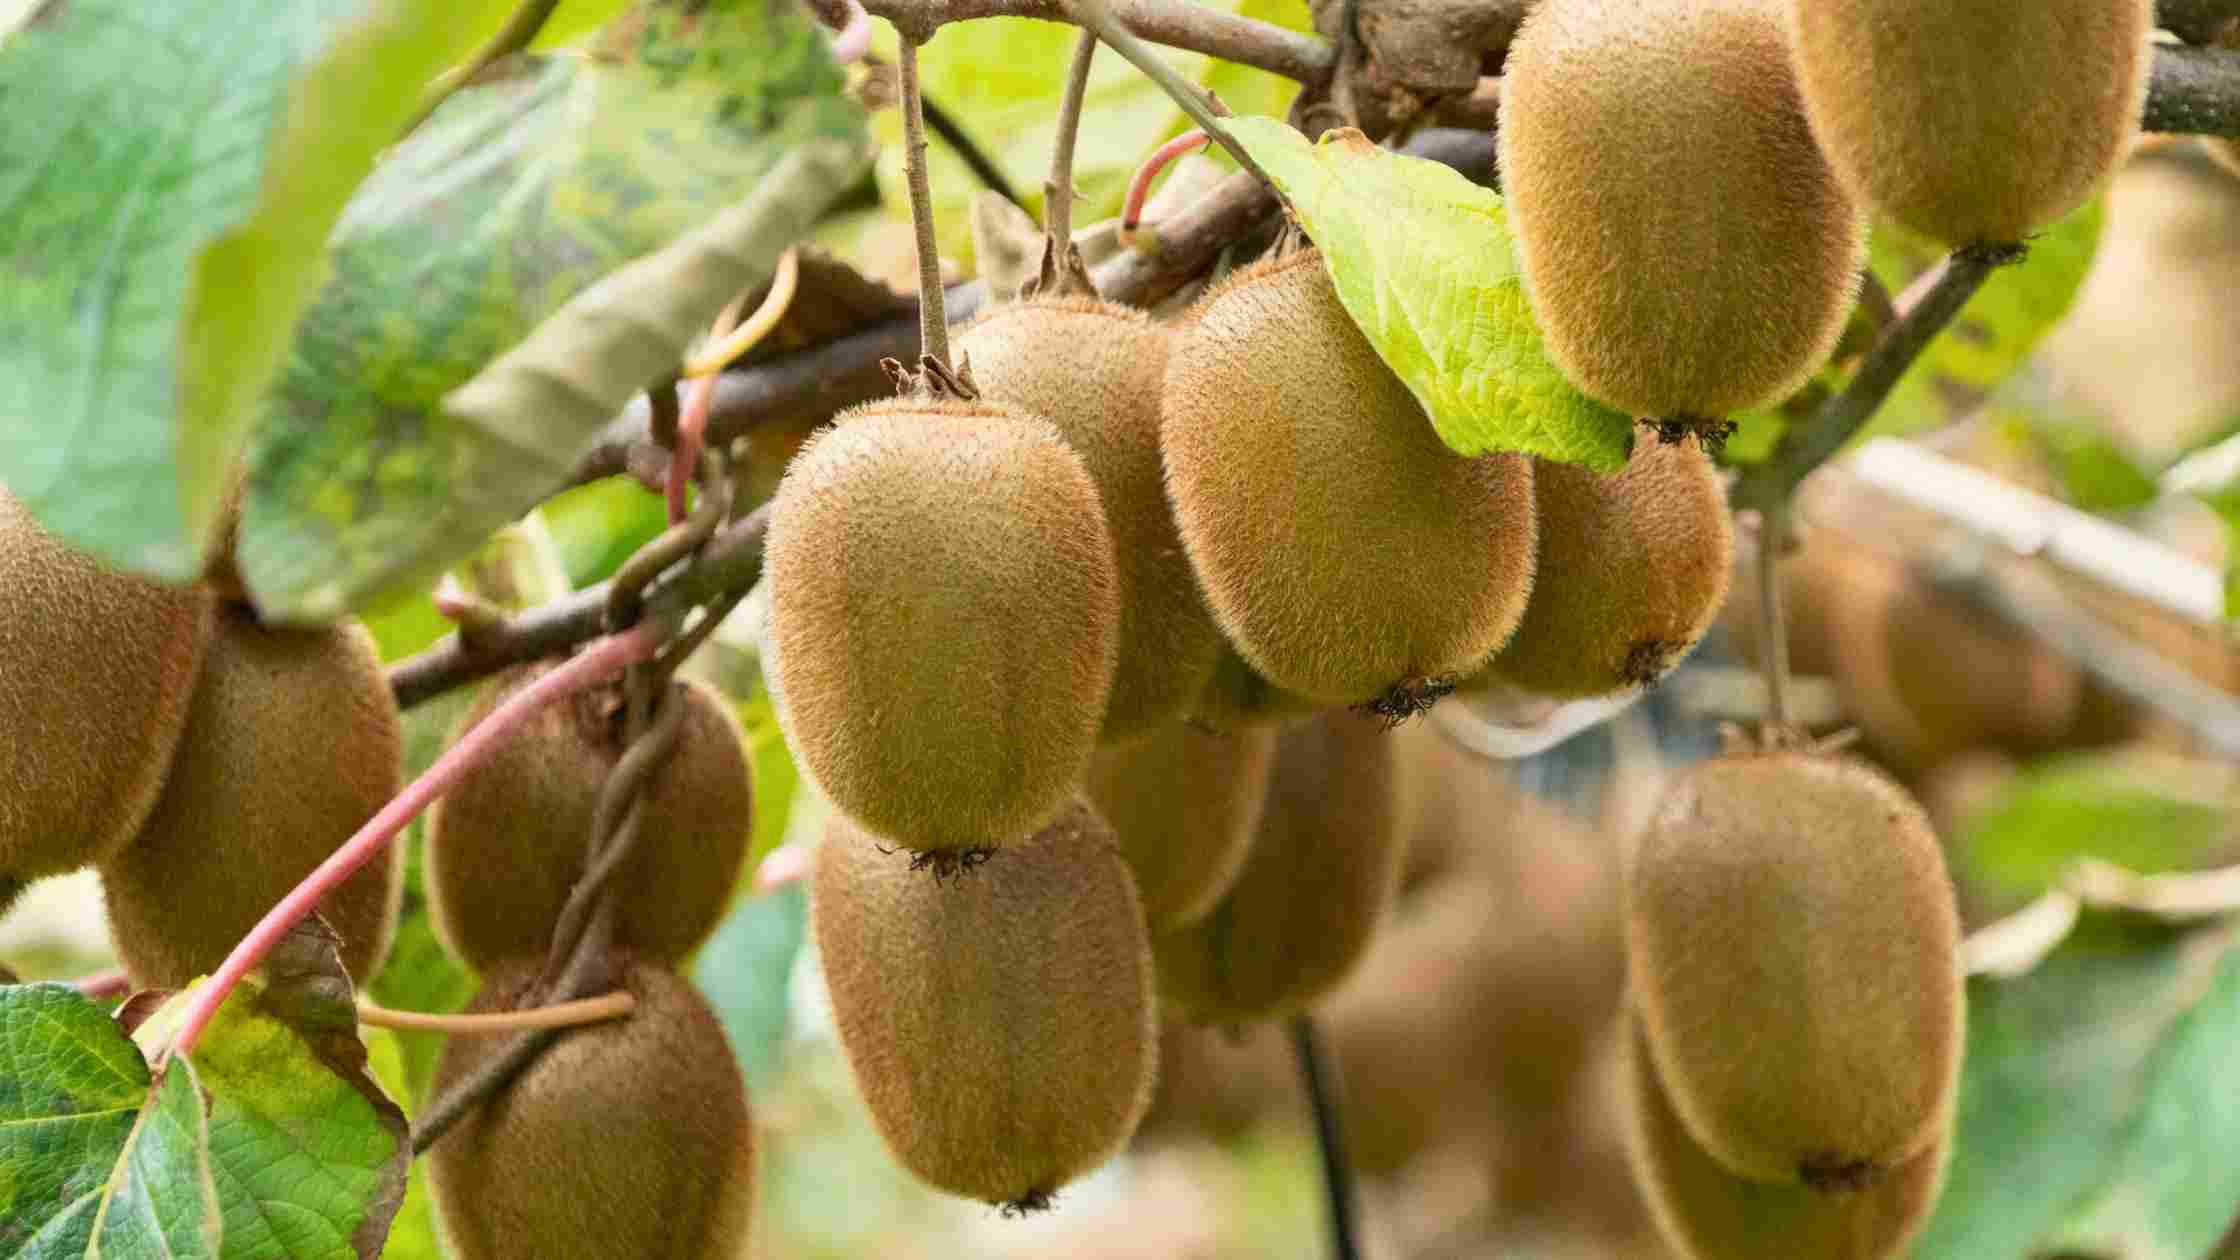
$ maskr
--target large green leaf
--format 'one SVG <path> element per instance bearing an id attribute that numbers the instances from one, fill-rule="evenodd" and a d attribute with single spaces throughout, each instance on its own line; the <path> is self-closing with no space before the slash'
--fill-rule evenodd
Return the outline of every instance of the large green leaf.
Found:
<path id="1" fill-rule="evenodd" d="M 563 483 L 594 410 L 616 391 L 640 387 L 657 371 L 639 363 L 660 355 L 670 322 L 708 319 L 729 295 L 692 294 L 694 309 L 625 310 L 603 342 L 576 322 L 561 328 L 571 358 L 554 362 L 547 318 L 605 291 L 608 274 L 747 204 L 781 208 L 805 221 L 834 195 L 824 178 L 789 186 L 772 174 L 786 157 L 825 141 L 860 152 L 862 112 L 844 96 L 822 34 L 800 6 L 757 0 L 645 0 L 602 35 L 598 53 L 523 59 L 511 75 L 457 93 L 369 179 L 341 217 L 331 246 L 335 275 L 304 319 L 258 429 L 240 556 L 252 588 L 268 610 L 289 618 L 330 617 L 380 589 L 425 578 Z M 764 271 L 785 242 L 751 241 Z"/>
<path id="2" fill-rule="evenodd" d="M 93 1256 L 216 1258 L 221 1231 L 219 1205 L 208 1159 L 206 1125 L 192 1066 L 178 1062 L 154 1079 L 138 1047 L 102 1009 L 64 984 L 0 987 L 0 1253 L 18 1260 L 88 1260 Z"/>
<path id="3" fill-rule="evenodd" d="M 2177 1022 L 2144 1066 L 2145 1092 L 2105 1183 L 2084 1202 L 2059 1233 L 2060 1246 L 2071 1253 L 2120 1260 L 2202 1260 L 2240 1216 L 2240 1091 L 2232 1088 L 2231 1071 L 2240 1050 L 2240 951 L 2227 951 L 2203 998 Z"/>
<path id="4" fill-rule="evenodd" d="M 1914 1260 L 2026 1260 L 2039 1255 L 2086 1193 L 2109 1194 L 2123 1169 L 2126 1137 L 2138 1131 L 2159 1047 L 2199 1006 L 2230 947 L 2230 932 L 2136 934 L 2116 916 L 2088 913 L 2074 939 L 2023 978 L 1970 982 L 1968 1044 L 1961 1085 L 1955 1151 L 1942 1199 L 1912 1254 Z"/>
<path id="5" fill-rule="evenodd" d="M 1287 198 L 1304 229 L 1319 246 L 1341 302 L 1371 343 L 1424 407 L 1445 444 L 1465 456 L 1512 450 L 1607 471 L 1623 465 L 1633 440 L 1633 418 L 1581 395 L 1548 357 L 1528 304 L 1501 197 L 1442 165 L 1379 148 L 1354 131 L 1333 132 L 1317 144 L 1274 118 L 1230 119 L 1231 130 Z"/>
<path id="6" fill-rule="evenodd" d="M 54 0 L 0 49 L 0 480 L 56 532 L 130 567 L 178 579 L 198 572 L 259 395 L 279 368 L 293 323 L 320 282 L 322 245 L 344 202 L 409 116 L 425 81 L 460 53 L 483 17 L 512 0 L 198 0 Z"/>

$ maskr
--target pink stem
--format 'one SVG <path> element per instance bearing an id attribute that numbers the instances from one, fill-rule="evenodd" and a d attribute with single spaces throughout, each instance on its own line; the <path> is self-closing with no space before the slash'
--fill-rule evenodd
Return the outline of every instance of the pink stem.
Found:
<path id="1" fill-rule="evenodd" d="M 1167 165 L 1182 154 L 1205 147 L 1210 138 L 1203 130 L 1191 130 L 1175 137 L 1157 149 L 1135 175 L 1128 190 L 1123 210 L 1121 230 L 1123 237 L 1134 233 L 1138 227 L 1151 184 Z"/>
<path id="2" fill-rule="evenodd" d="M 669 521 L 671 525 L 682 523 L 687 515 L 687 490 L 696 470 L 711 409 L 718 373 L 691 379 L 686 400 L 679 417 L 675 447 L 671 458 L 666 486 Z"/>
<path id="3" fill-rule="evenodd" d="M 207 982 L 197 990 L 168 1054 L 189 1054 L 233 988 L 299 922 L 310 914 L 327 894 L 386 848 L 410 821 L 476 765 L 494 752 L 514 730 L 541 708 L 651 657 L 662 640 L 654 623 L 642 623 L 629 630 L 591 642 L 580 653 L 515 694 L 466 733 L 275 906 L 239 942 Z"/>
<path id="4" fill-rule="evenodd" d="M 126 972 L 120 969 L 96 973 L 76 979 L 71 983 L 79 992 L 90 999 L 99 1000 L 122 996 L 130 990 L 130 981 Z"/>
<path id="5" fill-rule="evenodd" d="M 870 49 L 873 31 L 870 15 L 857 0 L 848 0 L 852 12 L 847 24 L 834 35 L 830 45 L 830 52 L 836 64 L 847 65 L 861 59 Z"/>

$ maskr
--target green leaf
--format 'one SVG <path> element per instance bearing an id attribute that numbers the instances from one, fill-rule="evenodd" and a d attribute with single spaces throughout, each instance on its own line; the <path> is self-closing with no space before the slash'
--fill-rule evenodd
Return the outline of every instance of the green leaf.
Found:
<path id="1" fill-rule="evenodd" d="M 1623 465 L 1632 444 L 1633 418 L 1588 399 L 1571 385 L 1547 355 L 1531 314 L 1500 197 L 1442 165 L 1375 147 L 1354 131 L 1334 132 L 1316 144 L 1274 118 L 1231 119 L 1230 129 L 1283 193 L 1306 231 L 1318 245 L 1341 302 L 1379 354 L 1423 405 L 1445 444 L 1464 456 L 1514 450 L 1609 472 Z"/>
<path id="2" fill-rule="evenodd" d="M 335 273 L 304 319 L 259 423 L 240 547 L 243 568 L 264 609 L 291 620 L 332 617 L 386 588 L 419 583 L 563 483 L 588 428 L 613 416 L 609 400 L 647 383 L 724 301 L 775 259 L 783 226 L 813 217 L 836 191 L 808 154 L 841 149 L 859 158 L 864 126 L 818 29 L 801 6 L 756 0 L 645 0 L 602 35 L 598 55 L 521 59 L 510 75 L 458 92 L 368 180 L 342 216 L 330 245 Z M 659 304 L 611 272 L 708 225 L 757 207 L 763 212 L 724 263 Z"/>
<path id="3" fill-rule="evenodd" d="M 92 1257 L 217 1257 L 221 1217 L 207 1154 L 207 1131 L 191 1064 L 175 1063 L 157 1081 L 133 1041 L 97 1006 L 65 984 L 0 987 L 0 1253 L 21 1260 L 88 1260 Z"/>
<path id="4" fill-rule="evenodd" d="M 260 393 L 279 367 L 296 317 L 319 282 L 323 243 L 344 202 L 412 111 L 423 83 L 457 55 L 482 14 L 511 0 L 242 0 L 233 4 L 58 0 L 0 47 L 0 416 L 0 479 L 55 532 L 132 568 L 180 580 L 198 573 Z"/>
<path id="5" fill-rule="evenodd" d="M 1960 1092 L 1955 1151 L 1941 1200 L 1912 1253 L 1913 1260 L 2030 1260 L 2081 1195 L 2104 1178 L 2120 1141 L 2140 1113 L 2141 1073 L 2157 1045 L 2201 995 L 2220 954 L 2202 950 L 2193 938 L 2158 932 L 2146 949 L 2125 941 L 2118 948 L 2090 938 L 2110 926 L 2103 916 L 2087 915 L 2083 934 L 2019 980 L 1970 982 L 1968 1041 Z"/>
<path id="6" fill-rule="evenodd" d="M 1865 435 L 1899 435 L 1940 427 L 1963 417 L 1983 402 L 2024 363 L 2071 306 L 2095 254 L 2105 218 L 2104 199 L 2097 198 L 2059 220 L 2029 242 L 2029 253 L 2021 263 L 1996 272 L 1948 327 L 1915 362 L 1866 429 Z M 1894 295 L 1940 260 L 1945 250 L 1895 225 L 1877 222 L 1870 244 L 1870 267 Z"/>
<path id="7" fill-rule="evenodd" d="M 2240 1091 L 2231 1088 L 2231 1067 L 2240 1051 L 2240 951 L 2226 950 L 2204 998 L 2181 1017 L 2144 1066 L 2145 1092 L 2110 1174 L 2058 1234 L 2058 1243 L 2066 1252 L 2131 1260 L 2196 1260 L 2209 1254 L 2240 1214 Z"/>
<path id="8" fill-rule="evenodd" d="M 2076 752 L 2033 764 L 2008 781 L 1971 819 L 1954 846 L 1955 860 L 1968 880 L 2017 897 L 2032 897 L 2051 885 L 2071 862 L 2082 857 L 2095 857 L 2144 874 L 2189 869 L 2229 859 L 2240 830 L 2240 784 L 2229 767 L 2150 749 Z"/>
<path id="9" fill-rule="evenodd" d="M 357 1029 L 354 1000 L 330 930 L 315 920 L 284 937 L 257 974 L 230 993 L 190 1056 L 207 1099 L 210 1163 L 224 1217 L 227 1260 L 338 1260 L 378 1256 L 404 1192 L 411 1151 L 405 1116 L 374 1081 Z M 168 1044 L 197 985 L 172 998 L 136 1030 L 135 1039 L 145 1048 Z"/>

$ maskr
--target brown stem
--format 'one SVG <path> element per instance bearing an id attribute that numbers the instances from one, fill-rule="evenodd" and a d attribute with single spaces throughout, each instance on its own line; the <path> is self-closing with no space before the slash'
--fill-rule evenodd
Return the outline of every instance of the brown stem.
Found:
<path id="1" fill-rule="evenodd" d="M 1126 28 L 1114 15 L 1106 0 L 1070 0 L 1076 22 L 1096 32 L 1097 36 L 1147 76 L 1181 108 L 1197 126 L 1229 152 L 1243 170 L 1272 186 L 1271 181 L 1245 148 L 1221 125 L 1220 118 L 1226 113 L 1203 90 L 1180 74 L 1151 46 Z"/>
<path id="2" fill-rule="evenodd" d="M 1785 727 L 1788 721 L 1787 697 L 1789 666 L 1779 561 L 1787 536 L 1789 503 L 1786 497 L 1761 508 L 1755 565 L 1759 587 L 1759 635 L 1767 693 L 1766 720 L 1772 727 Z"/>
<path id="3" fill-rule="evenodd" d="M 1190 0 L 1122 0 L 1118 17 L 1128 30 L 1151 42 L 1262 69 L 1307 84 L 1322 83 L 1336 66 L 1334 50 L 1317 38 Z M 1001 16 L 1025 17 L 1069 23 L 1076 20 L 1068 0 L 866 0 L 866 10 L 891 22 L 908 37 L 926 38 L 941 23 Z"/>
<path id="4" fill-rule="evenodd" d="M 1865 425 L 1927 345 L 1950 323 L 1997 267 L 2016 260 L 2020 252 L 2012 246 L 1969 246 L 1955 252 L 1936 269 L 1922 276 L 1899 301 L 1900 319 L 1889 326 L 1842 391 L 1828 400 L 1810 420 L 1787 431 L 1768 460 L 1747 470 L 1733 488 L 1732 500 L 1736 507 L 1751 507 L 1767 513 L 1784 503 L 1806 476 L 1828 460 Z"/>
<path id="5" fill-rule="evenodd" d="M 904 28 L 897 55 L 905 138 L 905 164 L 918 261 L 920 351 L 923 357 L 946 366 L 949 362 L 946 318 L 926 161 L 926 143 L 918 65 L 918 43 L 923 38 Z"/>
<path id="6" fill-rule="evenodd" d="M 1045 186 L 1045 246 L 1039 272 L 1029 289 L 1036 295 L 1096 294 L 1073 237 L 1072 228 L 1074 151 L 1090 72 L 1099 40 L 1096 32 L 1084 29 L 1076 41 L 1058 121 L 1050 170 Z"/>
<path id="7" fill-rule="evenodd" d="M 2240 52 L 2204 47 L 2163 45 L 2156 48 L 2141 127 L 2150 132 L 2205 134 L 2240 139 Z"/>

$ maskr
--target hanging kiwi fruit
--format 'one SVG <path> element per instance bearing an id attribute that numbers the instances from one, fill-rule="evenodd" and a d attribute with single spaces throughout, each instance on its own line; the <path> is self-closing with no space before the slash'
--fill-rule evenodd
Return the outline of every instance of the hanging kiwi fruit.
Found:
<path id="1" fill-rule="evenodd" d="M 428 812 L 425 878 L 434 926 L 453 954 L 480 970 L 508 958 L 544 955 L 563 907 L 582 874 L 599 796 L 625 747 L 618 698 L 607 689 L 573 695 L 536 713 L 495 752 L 464 775 Z M 614 943 L 648 961 L 674 965 L 706 939 L 725 911 L 745 858 L 752 825 L 749 770 L 740 728 L 724 701 L 696 682 L 672 682 L 662 703 L 684 705 L 677 742 L 643 789 L 638 841 L 609 886 L 616 905 Z M 516 671 L 484 694 L 459 725 L 462 733 L 551 668 L 539 664 Z"/>
<path id="2" fill-rule="evenodd" d="M 468 1114 L 428 1152 L 428 1171 L 445 1239 L 458 1260 L 588 1260 L 618 1257 L 688 1260 L 746 1254 L 755 1187 L 755 1134 L 743 1079 L 720 1022 L 691 984 L 663 966 L 625 955 L 613 959 L 621 987 L 637 999 L 625 1018 L 569 1030 L 504 1089 Z M 445 1044 L 433 1087 L 440 1093 L 472 1075 L 513 1041 L 505 1036 L 453 1035 Z M 483 1014 L 514 1009 L 540 970 L 542 958 L 510 961 L 490 971 L 468 1011 Z"/>
<path id="3" fill-rule="evenodd" d="M 2138 130 L 2150 64 L 2153 0 L 2050 0 L 2024 5 L 1951 4 L 1917 0 L 1786 0 L 1795 62 L 1813 132 L 1843 183 L 1862 201 L 1905 226 L 1951 247 L 2014 245 L 2086 201 L 2115 168 Z"/>
<path id="4" fill-rule="evenodd" d="M 1962 1051 L 1964 1013 L 1955 894 L 1928 819 L 1899 786 L 1864 764 L 1805 750 L 1740 751 L 1696 765 L 1671 784 L 1639 838 L 1625 880 L 1631 985 L 1656 1070 L 1693 1140 L 1738 1177 L 1835 1193 L 1877 1183 L 1931 1146 L 1951 1105 Z"/>
<path id="5" fill-rule="evenodd" d="M 1023 841 L 1063 808 L 1088 765 L 1112 687 L 1119 636 L 1121 587 L 1111 535 L 1091 472 L 1048 423 L 998 403 L 902 398 L 857 407 L 810 441 L 791 464 L 774 501 L 764 566 L 772 596 L 764 666 L 790 748 L 831 801 L 892 845 L 931 855 L 935 866 Z"/>
<path id="6" fill-rule="evenodd" d="M 1702 423 L 1788 395 L 1822 364 L 1841 334 L 1863 259 L 1864 219 L 1813 140 L 1791 67 L 1782 0 L 1547 0 L 1531 9 L 1509 51 L 1502 82 L 1498 165 L 1530 303 L 1554 361 L 1582 392 L 1632 414 L 1717 434 Z"/>
<path id="7" fill-rule="evenodd" d="M 1522 616 L 1532 577 L 1534 534 L 1530 461 L 1514 453 L 1465 458 L 1444 447 L 1421 405 L 1375 351 L 1340 303 L 1318 251 L 1299 250 L 1259 262 L 1231 277 L 1193 308 L 1176 337 L 1164 383 L 1161 438 L 1169 489 L 1184 546 L 1220 627 L 1249 667 L 1278 687 L 1324 703 L 1370 704 L 1399 717 L 1431 703 L 1505 642 Z"/>
<path id="8" fill-rule="evenodd" d="M 1655 682 L 1687 656 L 1715 618 L 1726 594 L 1734 538 L 1718 471 L 1700 444 L 1637 442 L 1625 469 L 1607 477 L 1578 466 L 1538 460 L 1533 478 L 1539 541 L 1534 589 L 1516 632 L 1483 673 L 1535 695 L 1567 699 L 1595 697 Z"/>
<path id="9" fill-rule="evenodd" d="M 812 925 L 842 1045 L 878 1129 L 903 1166 L 936 1188 L 1021 1212 L 1047 1207 L 1060 1187 L 1114 1155 L 1135 1131 L 1151 1098 L 1158 1032 L 1142 909 L 1117 840 L 1091 807 L 1076 798 L 1054 821 L 964 878 L 939 884 L 893 861 L 880 838 L 836 811 L 818 849 L 812 888 Z"/>
<path id="10" fill-rule="evenodd" d="M 1224 896 L 1243 868 L 1266 800 L 1277 735 L 1272 726 L 1250 726 L 1222 734 L 1176 721 L 1117 747 L 1100 750 L 1092 762 L 1084 790 L 1089 801 L 1112 826 L 1136 879 L 1150 931 L 1158 933 L 1181 927 L 1204 915 Z"/>
<path id="11" fill-rule="evenodd" d="M 1199 1023 L 1243 1023 L 1295 1013 L 1334 988 L 1357 966 L 1382 921 L 1398 879 L 1402 856 L 1393 743 L 1374 716 L 1336 709 L 1281 732 L 1260 825 L 1243 870 L 1224 898 L 1195 923 L 1152 939 L 1162 997 L 1174 1010 Z"/>
<path id="12" fill-rule="evenodd" d="M 117 572 L 44 530 L 20 501 L 0 486 L 0 786 L 0 888 L 100 862 L 128 842 L 152 808 L 179 740 L 212 624 L 212 596 L 201 587 L 175 587 Z"/>
<path id="13" fill-rule="evenodd" d="M 1951 1149 L 1949 1116 L 1934 1130 L 1926 1146 L 1867 1187 L 1832 1195 L 1802 1186 L 1769 1184 L 1738 1176 L 1698 1146 L 1659 1079 L 1638 1020 L 1630 1020 L 1621 1068 L 1627 1113 L 1628 1149 L 1636 1180 L 1664 1237 L 1687 1260 L 1882 1260 L 1899 1255 L 1925 1223 L 1940 1193 Z"/>
<path id="14" fill-rule="evenodd" d="M 355 622 L 314 629 L 267 627 L 245 605 L 220 605 L 170 770 L 151 812 L 137 834 L 100 867 L 117 955 L 138 988 L 177 988 L 214 969 L 258 920 L 371 818 L 401 788 L 402 736 L 398 713 L 370 635 Z M 328 893 L 317 909 L 340 939 L 342 963 L 355 981 L 369 981 L 387 951 L 401 889 L 395 846 Z"/>
<path id="15" fill-rule="evenodd" d="M 1179 715 L 1205 685 L 1223 643 L 1189 567 L 1165 492 L 1159 445 L 1159 392 L 1168 357 L 1169 328 L 1137 310 L 1088 296 L 1030 298 L 987 314 L 956 334 L 955 351 L 971 363 L 975 383 L 987 399 L 1012 405 L 1050 422 L 1094 478 L 1118 560 L 1120 628 L 1116 670 L 1100 733 L 1105 742 L 1122 741 Z"/>

